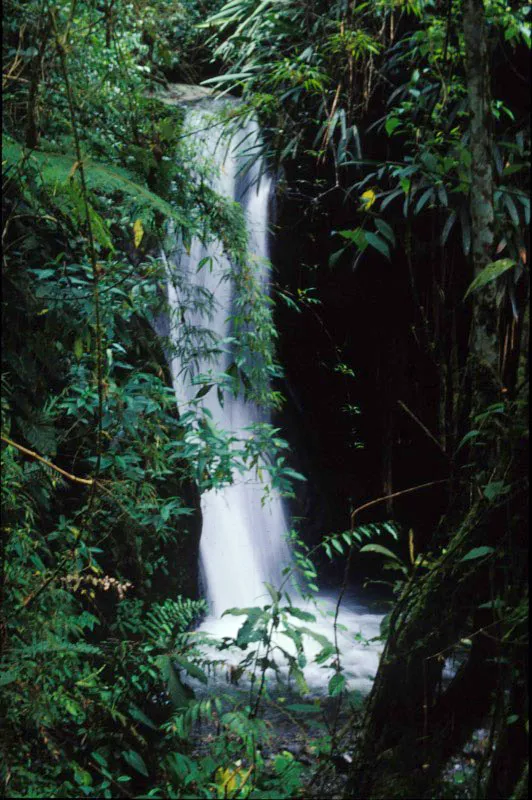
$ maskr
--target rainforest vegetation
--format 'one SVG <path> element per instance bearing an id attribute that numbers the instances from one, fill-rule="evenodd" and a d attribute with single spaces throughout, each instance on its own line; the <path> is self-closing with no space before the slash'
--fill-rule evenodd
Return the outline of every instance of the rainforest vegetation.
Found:
<path id="1" fill-rule="evenodd" d="M 530 6 L 515 0 L 4 0 L 3 141 L 0 649 L 2 791 L 6 797 L 207 798 L 523 798 L 528 797 L 528 402 L 530 162 L 529 88 Z M 208 609 L 198 572 L 202 493 L 227 486 L 246 468 L 269 473 L 271 491 L 282 493 L 292 514 L 290 586 L 269 586 L 265 605 L 245 609 L 236 640 L 242 663 L 225 674 L 223 640 L 217 650 L 202 651 L 197 626 Z M 218 125 L 229 132 L 257 119 L 262 132 L 260 162 L 276 184 L 271 233 L 271 278 L 267 293 L 254 265 L 241 206 L 216 193 L 173 86 L 236 99 L 220 107 Z M 173 236 L 189 249 L 192 240 L 221 241 L 239 297 L 231 312 L 234 360 L 215 380 L 199 379 L 195 400 L 178 407 L 170 366 L 176 352 L 183 363 L 225 346 L 206 328 L 192 347 L 186 336 L 185 302 L 171 325 L 165 253 Z M 308 603 L 324 583 L 343 595 L 376 591 L 383 609 L 378 672 L 367 697 L 349 688 L 332 621 L 330 640 L 313 633 Z M 250 435 L 240 439 L 216 426 L 200 401 L 209 393 L 244 397 L 266 410 Z M 317 697 L 305 682 L 305 641 L 315 636 L 325 690 Z M 271 637 L 281 625 L 295 648 L 283 672 Z M 207 310 L 217 299 L 184 285 L 182 298 Z"/>

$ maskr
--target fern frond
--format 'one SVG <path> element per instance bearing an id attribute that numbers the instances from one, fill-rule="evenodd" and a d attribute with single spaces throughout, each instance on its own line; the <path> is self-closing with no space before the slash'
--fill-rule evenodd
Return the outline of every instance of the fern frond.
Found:
<path id="1" fill-rule="evenodd" d="M 135 216 L 149 222 L 155 211 L 184 225 L 186 220 L 170 204 L 156 194 L 137 182 L 134 175 L 122 167 L 111 166 L 97 162 L 87 156 L 83 160 L 83 165 L 87 187 L 96 194 L 109 195 L 121 194 Z M 15 140 L 5 134 L 2 138 L 4 169 L 8 176 L 18 181 L 22 173 L 33 167 L 44 189 L 55 194 L 71 185 L 78 168 L 77 159 L 73 153 L 62 153 L 45 150 L 34 150 L 29 152 Z"/>
<path id="2" fill-rule="evenodd" d="M 176 601 L 168 599 L 163 604 L 153 604 L 145 619 L 145 633 L 152 643 L 161 645 L 165 647 L 171 647 L 179 635 L 187 631 L 193 624 L 206 610 L 206 605 L 204 601 L 196 601 L 186 598 L 178 597 Z"/>

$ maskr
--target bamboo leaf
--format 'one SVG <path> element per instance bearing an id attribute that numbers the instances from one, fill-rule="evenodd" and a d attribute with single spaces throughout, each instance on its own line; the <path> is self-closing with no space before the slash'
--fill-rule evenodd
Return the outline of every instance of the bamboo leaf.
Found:
<path id="1" fill-rule="evenodd" d="M 401 122 L 397 117 L 389 117 L 385 123 L 385 129 L 388 136 L 391 136 L 398 126 L 400 126 Z"/>
<path id="2" fill-rule="evenodd" d="M 206 384 L 199 389 L 195 396 L 195 399 L 199 399 L 205 396 L 210 390 L 213 386 L 213 384 Z"/>
<path id="3" fill-rule="evenodd" d="M 390 225 L 381 219 L 376 219 L 375 222 L 377 228 L 384 237 L 389 241 L 392 246 L 395 246 L 395 236 L 393 230 Z"/>
<path id="4" fill-rule="evenodd" d="M 462 242 L 464 255 L 468 256 L 471 248 L 471 229 L 468 212 L 463 205 L 460 211 L 460 217 L 462 233 Z"/>
<path id="5" fill-rule="evenodd" d="M 414 214 L 417 215 L 421 211 L 428 201 L 434 199 L 434 190 L 431 188 L 425 191 L 420 198 L 417 203 L 414 210 Z"/>
<path id="6" fill-rule="evenodd" d="M 149 777 L 149 773 L 146 765 L 144 761 L 140 755 L 136 751 L 130 750 L 128 751 L 123 751 L 122 755 L 125 761 L 139 773 L 145 776 L 145 777 Z"/>
<path id="7" fill-rule="evenodd" d="M 456 212 L 453 211 L 448 217 L 442 230 L 441 239 L 441 247 L 445 246 L 450 232 L 455 222 L 457 217 Z"/>
<path id="8" fill-rule="evenodd" d="M 367 243 L 371 246 L 377 250 L 382 254 L 390 261 L 390 253 L 388 244 L 385 241 L 375 234 L 370 232 L 366 232 L 365 235 Z"/>
<path id="9" fill-rule="evenodd" d="M 378 553 L 387 557 L 395 560 L 400 562 L 399 557 L 387 548 L 382 546 L 378 544 L 368 544 L 363 546 L 360 550 L 361 553 L 366 552 L 371 552 Z"/>
<path id="10" fill-rule="evenodd" d="M 464 556 L 459 560 L 462 562 L 473 560 L 484 557 L 496 551 L 492 546 L 479 546 L 471 550 Z"/>
<path id="11" fill-rule="evenodd" d="M 345 686 L 345 677 L 340 673 L 336 673 L 330 680 L 328 686 L 328 690 L 329 696 L 333 697 L 339 695 L 343 690 Z"/>
<path id="12" fill-rule="evenodd" d="M 475 291 L 500 277 L 502 274 L 516 265 L 514 260 L 506 258 L 490 263 L 473 279 L 464 296 L 464 300 L 474 291 Z"/>
<path id="13" fill-rule="evenodd" d="M 144 230 L 141 219 L 137 219 L 133 225 L 134 239 L 134 244 L 135 248 L 138 248 L 142 240 L 144 234 Z"/>
<path id="14" fill-rule="evenodd" d="M 316 622 L 316 617 L 310 613 L 293 606 L 285 606 L 282 610 L 291 615 L 303 621 L 310 622 Z"/>

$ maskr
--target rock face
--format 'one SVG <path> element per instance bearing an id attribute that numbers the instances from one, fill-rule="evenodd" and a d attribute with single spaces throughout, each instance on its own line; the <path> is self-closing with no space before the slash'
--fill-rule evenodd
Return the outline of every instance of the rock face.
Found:
<path id="1" fill-rule="evenodd" d="M 193 104 L 201 102 L 210 97 L 214 96 L 214 91 L 206 87 L 192 84 L 172 83 L 162 87 L 157 88 L 150 96 L 154 97 L 169 105 Z"/>

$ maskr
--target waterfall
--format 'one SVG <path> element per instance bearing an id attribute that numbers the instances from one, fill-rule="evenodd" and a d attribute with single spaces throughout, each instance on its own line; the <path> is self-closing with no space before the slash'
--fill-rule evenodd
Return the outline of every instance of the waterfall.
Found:
<path id="1" fill-rule="evenodd" d="M 201 569 L 211 610 L 216 617 L 228 608 L 255 605 L 263 601 L 265 581 L 277 584 L 281 578 L 281 570 L 291 560 L 285 540 L 287 525 L 281 499 L 276 492 L 270 490 L 267 476 L 261 483 L 250 469 L 245 474 L 235 474 L 233 485 L 206 491 L 202 496 L 203 528 L 200 543 Z M 229 276 L 232 267 L 220 242 L 212 242 L 206 247 L 198 238 L 194 238 L 188 251 L 178 242 L 170 260 L 169 300 L 174 322 L 174 339 L 179 335 L 179 325 L 198 331 L 208 327 L 221 345 L 214 364 L 208 355 L 194 355 L 193 351 L 172 359 L 171 367 L 176 395 L 180 404 L 192 401 L 198 391 L 197 378 L 212 371 L 220 373 L 228 369 L 232 360 L 230 346 L 222 344 L 233 334 L 230 318 L 235 304 L 235 288 Z M 188 129 L 196 130 L 202 156 L 213 164 L 212 188 L 225 198 L 239 201 L 244 210 L 249 238 L 249 256 L 254 261 L 260 283 L 266 292 L 269 278 L 268 253 L 268 211 L 272 182 L 259 158 L 247 171 L 240 174 L 245 157 L 259 142 L 260 131 L 256 122 L 252 121 L 230 141 L 220 133 L 220 125 L 212 125 L 212 113 L 207 109 L 196 109 L 187 116 Z M 268 416 L 252 402 L 226 392 L 222 406 L 216 391 L 211 389 L 201 401 L 219 427 L 242 439 L 249 435 L 248 427 L 257 422 L 269 422 Z M 197 308 L 187 303 L 184 288 L 187 284 L 203 290 L 203 298 L 212 297 L 211 308 Z M 266 491 L 269 496 L 268 502 L 263 502 Z"/>
<path id="2" fill-rule="evenodd" d="M 186 412 L 189 403 L 200 403 L 216 425 L 240 439 L 249 436 L 249 425 L 269 421 L 269 415 L 252 402 L 225 392 L 222 405 L 217 391 L 211 389 L 201 398 L 197 397 L 198 389 L 229 368 L 233 360 L 231 316 L 235 308 L 236 290 L 230 277 L 231 265 L 221 243 L 216 240 L 205 245 L 195 237 L 188 248 L 177 238 L 167 261 L 169 302 L 172 316 L 171 335 L 178 348 L 170 363 L 178 406 Z M 234 636 L 243 619 L 233 616 L 220 617 L 226 609 L 265 605 L 269 597 L 264 585 L 267 581 L 278 588 L 282 580 L 282 569 L 290 563 L 290 552 L 285 540 L 287 523 L 281 497 L 270 487 L 266 469 L 262 471 L 263 479 L 258 481 L 254 471 L 248 470 L 244 474 L 236 473 L 232 485 L 203 491 L 201 501 L 203 525 L 200 543 L 200 564 L 211 612 L 199 630 L 219 638 Z M 212 111 L 217 102 L 210 100 L 206 107 L 197 107 L 187 113 L 187 124 L 200 155 L 214 167 L 209 183 L 218 194 L 240 203 L 245 213 L 249 242 L 250 257 L 254 260 L 260 284 L 267 293 L 269 280 L 268 247 L 268 210 L 273 187 L 260 158 L 254 160 L 246 172 L 241 171 L 243 160 L 260 142 L 260 130 L 253 119 L 229 141 L 221 132 L 221 126 L 213 124 Z M 338 620 L 343 629 L 338 631 L 344 673 L 351 687 L 367 693 L 377 668 L 380 645 L 363 641 L 378 636 L 381 616 L 370 612 L 350 596 L 342 606 Z M 335 597 L 319 593 L 317 608 L 307 602 L 305 607 L 319 618 L 312 626 L 315 633 L 333 638 L 332 622 L 335 612 Z M 311 661 L 321 646 L 311 635 L 305 645 L 308 663 L 305 669 L 305 679 L 314 692 L 325 692 L 329 676 L 325 668 Z M 227 662 L 237 664 L 243 653 L 225 650 Z M 283 636 L 282 648 L 289 649 L 293 643 Z M 209 347 L 215 354 L 214 360 L 208 356 Z"/>

